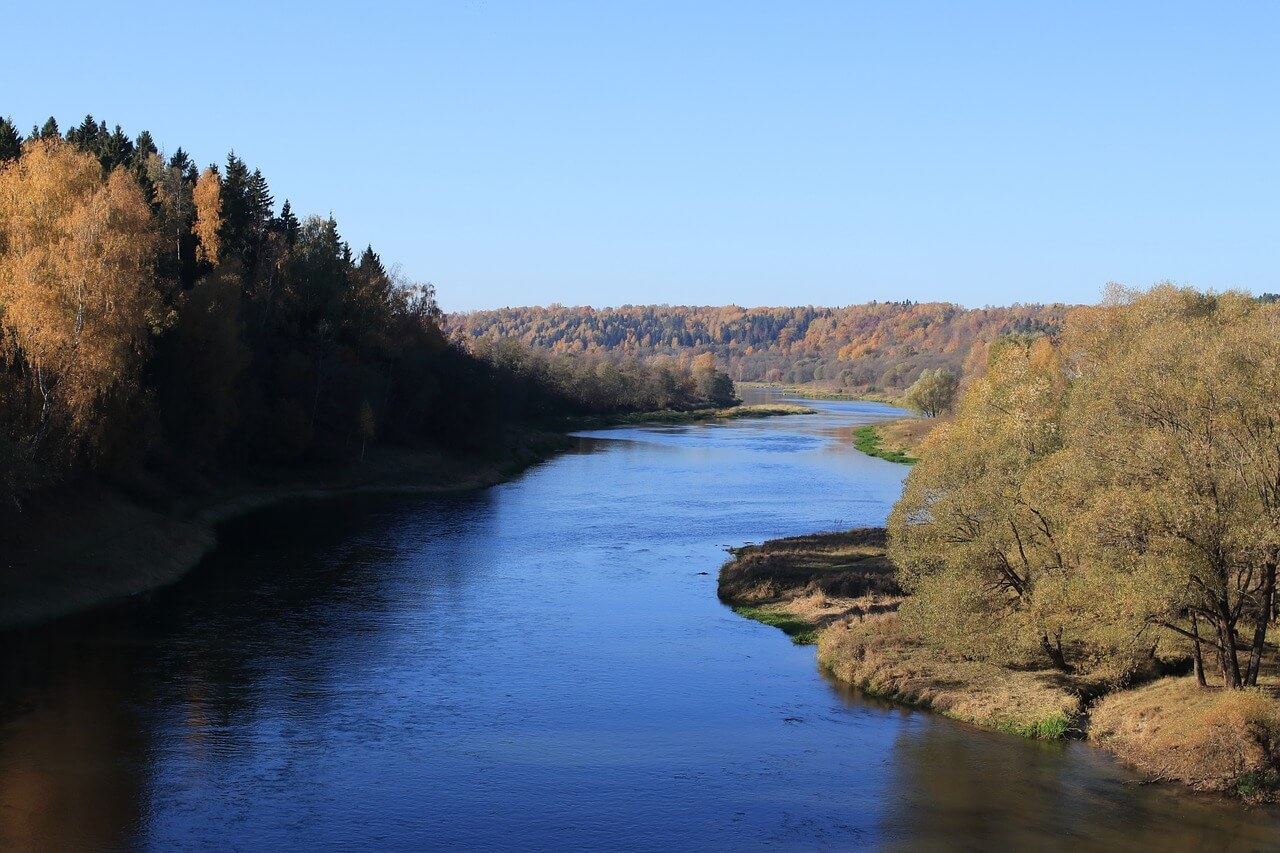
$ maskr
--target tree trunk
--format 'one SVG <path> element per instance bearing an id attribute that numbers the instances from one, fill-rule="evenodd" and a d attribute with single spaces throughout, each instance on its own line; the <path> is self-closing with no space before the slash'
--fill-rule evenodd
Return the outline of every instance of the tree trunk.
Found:
<path id="1" fill-rule="evenodd" d="M 1201 643 L 1199 639 L 1198 622 L 1198 615 L 1193 611 L 1191 615 L 1192 633 L 1195 638 L 1192 643 L 1192 652 L 1194 672 L 1198 687 L 1207 687 L 1204 668 L 1202 649 Z"/>
<path id="2" fill-rule="evenodd" d="M 1062 649 L 1061 636 L 1061 629 L 1055 632 L 1055 642 L 1051 642 L 1047 632 L 1042 632 L 1040 639 L 1041 648 L 1049 658 L 1055 668 L 1064 672 L 1071 672 L 1072 668 L 1067 663 Z"/>
<path id="3" fill-rule="evenodd" d="M 1220 617 L 1216 626 L 1218 637 L 1218 652 L 1220 668 L 1222 673 L 1224 688 L 1235 689 L 1241 687 L 1241 678 L 1238 658 L 1235 646 L 1235 633 L 1232 629 L 1229 618 Z"/>
<path id="4" fill-rule="evenodd" d="M 1244 686 L 1256 686 L 1268 627 L 1273 609 L 1276 587 L 1277 561 L 1273 557 L 1264 567 L 1264 578 L 1251 646 L 1250 655 L 1246 670 L 1244 681 Z"/>

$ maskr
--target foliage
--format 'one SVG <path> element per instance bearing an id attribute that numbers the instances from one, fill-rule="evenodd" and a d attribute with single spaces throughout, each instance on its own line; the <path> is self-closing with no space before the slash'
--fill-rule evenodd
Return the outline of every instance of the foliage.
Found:
<path id="1" fill-rule="evenodd" d="M 1069 309 L 1060 305 L 1033 305 L 967 310 L 948 303 L 875 302 L 841 308 L 767 308 L 663 306 L 629 306 L 601 309 L 586 307 L 509 308 L 448 316 L 449 333 L 468 339 L 513 339 L 557 353 L 623 352 L 646 358 L 712 352 L 735 381 L 764 381 L 796 384 L 814 382 L 855 389 L 907 388 L 926 369 L 945 369 L 964 376 L 976 352 L 981 363 L 987 345 L 1004 335 L 1016 333 L 1036 334 L 1058 330 Z"/>
<path id="2" fill-rule="evenodd" d="M 52 118 L 24 141 L 8 119 L 0 123 L 0 481 L 6 493 L 0 523 L 8 526 L 33 492 L 85 477 L 141 486 L 151 495 L 174 495 L 214 474 L 262 467 L 362 461 L 369 443 L 482 449 L 513 421 L 661 408 L 688 409 L 731 402 L 733 385 L 709 357 L 651 361 L 595 354 L 545 356 L 518 342 L 459 346 L 443 335 L 433 287 L 403 281 L 369 248 L 354 254 L 331 217 L 298 218 L 286 200 L 278 213 L 265 177 L 232 153 L 223 166 L 199 170 L 181 147 L 166 158 L 145 131 L 134 140 L 88 115 L 63 136 Z"/>
<path id="3" fill-rule="evenodd" d="M 902 401 L 906 407 L 927 417 L 935 417 L 951 410 L 959 385 L 959 380 L 956 374 L 948 369 L 924 369 L 917 380 L 908 388 L 903 396 Z"/>
<path id="4" fill-rule="evenodd" d="M 1007 661 L 1036 652 L 1058 668 L 1087 670 L 1106 680 L 1121 681 L 1153 655 L 1157 628 L 1189 640 L 1198 668 L 1205 648 L 1212 650 L 1223 685 L 1254 685 L 1276 607 L 1275 584 L 1280 542 L 1280 319 L 1275 308 L 1239 294 L 1206 294 L 1162 285 L 1146 293 L 1115 290 L 1106 305 L 1072 314 L 1060 341 L 1017 339 L 993 348 L 988 373 L 968 390 L 953 423 L 934 431 L 890 518 L 890 547 L 904 586 L 916 595 L 902 614 L 913 629 L 973 659 Z"/>

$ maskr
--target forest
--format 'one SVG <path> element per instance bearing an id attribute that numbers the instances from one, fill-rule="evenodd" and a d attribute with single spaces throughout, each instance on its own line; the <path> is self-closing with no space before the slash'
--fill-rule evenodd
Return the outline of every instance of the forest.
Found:
<path id="1" fill-rule="evenodd" d="M 298 216 L 287 199 L 279 207 L 264 175 L 231 152 L 222 165 L 201 166 L 181 147 L 166 155 L 147 131 L 131 136 L 89 116 L 63 134 L 53 117 L 24 136 L 11 119 L 0 120 L 0 487 L 4 493 L 0 521 L 13 522 L 30 497 L 88 477 L 146 495 L 180 492 L 211 476 L 271 466 L 311 466 L 358 461 L 371 443 L 465 451 L 485 448 L 505 426 L 562 415 L 723 405 L 734 399 L 732 384 L 710 357 L 647 361 L 604 353 L 548 355 L 516 343 L 461 345 L 445 336 L 433 286 L 404 280 L 370 247 L 356 251 L 343 240 L 334 217 Z"/>
<path id="2" fill-rule="evenodd" d="M 624 352 L 646 357 L 712 352 L 734 380 L 800 384 L 812 382 L 859 391 L 900 391 L 911 385 L 924 370 L 947 370 L 961 376 L 982 365 L 982 347 L 974 348 L 1008 334 L 1051 334 L 1060 329 L 1070 307 L 1062 305 L 1021 305 L 967 310 L 951 303 L 919 303 L 907 301 L 869 303 L 838 308 L 790 307 L 768 308 L 660 306 L 512 308 L 447 315 L 444 326 L 455 339 L 512 339 L 556 353 Z"/>

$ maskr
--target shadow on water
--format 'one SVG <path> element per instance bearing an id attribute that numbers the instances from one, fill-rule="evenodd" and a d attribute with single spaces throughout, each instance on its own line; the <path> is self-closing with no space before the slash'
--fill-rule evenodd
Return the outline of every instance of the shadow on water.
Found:
<path id="1" fill-rule="evenodd" d="M 904 720 L 893 743 L 891 792 L 882 822 L 880 847 L 895 850 L 983 850 L 1248 851 L 1280 848 L 1280 816 L 1271 808 L 1248 809 L 1219 797 L 1192 793 L 1172 785 L 1140 785 L 1137 774 L 1124 769 L 1105 753 L 1080 742 L 1026 741 L 907 708 L 863 693 L 824 674 L 834 692 L 848 704 L 898 715 Z"/>

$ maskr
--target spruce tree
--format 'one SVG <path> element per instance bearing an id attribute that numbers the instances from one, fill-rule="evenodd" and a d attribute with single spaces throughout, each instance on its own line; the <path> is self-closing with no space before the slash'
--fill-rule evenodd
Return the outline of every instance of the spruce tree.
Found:
<path id="1" fill-rule="evenodd" d="M 0 119 L 0 163 L 18 159 L 21 154 L 22 138 L 10 118 Z"/>
<path id="2" fill-rule="evenodd" d="M 61 134 L 58 124 L 55 118 L 50 116 L 41 128 L 37 128 L 33 127 L 31 137 L 46 140 L 53 138 L 59 138 Z"/>
<path id="3" fill-rule="evenodd" d="M 79 126 L 69 129 L 66 134 L 66 140 L 75 145 L 81 150 L 88 153 L 98 154 L 100 145 L 100 126 L 91 115 L 86 115 L 84 119 Z"/>
<path id="4" fill-rule="evenodd" d="M 300 230 L 300 223 L 292 210 L 290 202 L 286 199 L 282 207 L 280 216 L 272 221 L 272 230 L 283 235 L 287 247 L 293 247 L 297 242 Z"/>
<path id="5" fill-rule="evenodd" d="M 140 159 L 144 159 L 151 155 L 158 154 L 158 148 L 148 130 L 143 130 L 137 137 L 134 143 L 135 156 Z"/>
<path id="6" fill-rule="evenodd" d="M 241 260 L 247 270 L 252 268 L 249 236 L 251 232 L 253 213 L 250 198 L 250 175 L 245 163 L 232 152 L 228 156 L 221 188 L 222 206 L 222 227 L 220 235 L 220 256 L 223 260 L 234 258 Z"/>
<path id="7" fill-rule="evenodd" d="M 116 125 L 112 134 L 100 136 L 97 154 L 105 173 L 108 173 L 116 167 L 125 165 L 131 162 L 135 151 L 134 144 L 123 132 L 120 125 Z"/>

